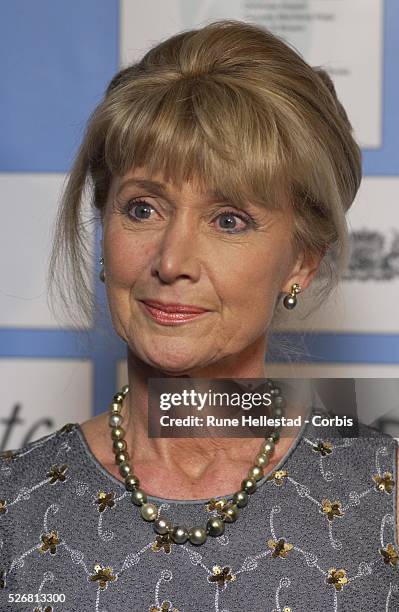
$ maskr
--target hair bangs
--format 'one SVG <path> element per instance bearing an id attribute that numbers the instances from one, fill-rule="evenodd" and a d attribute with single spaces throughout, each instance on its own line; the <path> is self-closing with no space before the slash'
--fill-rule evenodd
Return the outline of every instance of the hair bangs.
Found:
<path id="1" fill-rule="evenodd" d="M 160 174 L 166 182 L 171 182 L 179 189 L 185 181 L 194 184 L 200 191 L 216 193 L 238 207 L 243 208 L 246 200 L 271 208 L 282 208 L 281 187 L 286 182 L 284 157 L 281 150 L 281 142 L 273 118 L 262 115 L 251 99 L 250 93 L 199 77 L 179 79 L 167 88 L 163 86 L 150 98 L 145 88 L 137 88 L 133 98 L 128 99 L 123 110 L 119 108 L 118 113 L 110 116 L 105 129 L 103 154 L 110 173 L 121 177 L 140 168 L 144 168 L 148 178 Z M 247 104 L 239 104 L 237 97 L 247 94 Z M 246 137 L 243 144 L 241 136 L 244 130 Z M 223 109 L 223 116 L 216 110 Z"/>

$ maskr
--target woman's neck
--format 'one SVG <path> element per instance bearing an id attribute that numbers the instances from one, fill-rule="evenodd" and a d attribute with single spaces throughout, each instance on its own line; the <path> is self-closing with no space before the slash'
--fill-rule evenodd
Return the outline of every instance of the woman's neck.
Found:
<path id="1" fill-rule="evenodd" d="M 141 485 L 148 494 L 160 497 L 180 499 L 200 499 L 211 496 L 225 495 L 239 489 L 242 479 L 247 477 L 248 469 L 252 466 L 264 440 L 264 436 L 242 438 L 232 437 L 181 437 L 169 438 L 148 436 L 148 409 L 149 404 L 147 379 L 166 376 L 161 373 L 148 372 L 138 368 L 129 371 L 129 392 L 125 399 L 122 414 L 124 418 L 122 425 L 125 431 L 125 437 L 133 471 L 140 480 Z M 297 433 L 297 428 L 282 430 L 282 435 L 271 458 L 267 471 L 271 470 L 289 450 Z M 263 362 L 258 368 L 246 373 L 239 378 L 266 378 L 265 366 Z M 289 406 L 285 416 L 298 416 L 298 407 Z"/>

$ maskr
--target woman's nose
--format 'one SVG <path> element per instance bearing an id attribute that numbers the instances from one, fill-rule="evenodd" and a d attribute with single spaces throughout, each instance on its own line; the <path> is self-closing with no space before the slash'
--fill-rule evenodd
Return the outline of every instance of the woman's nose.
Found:
<path id="1" fill-rule="evenodd" d="M 199 244 L 199 236 L 198 223 L 194 222 L 191 215 L 184 215 L 180 216 L 177 214 L 169 223 L 159 240 L 158 248 L 152 266 L 152 274 L 159 276 L 160 280 L 167 283 L 171 283 L 179 278 L 187 278 L 195 282 L 199 279 L 200 273 Z"/>

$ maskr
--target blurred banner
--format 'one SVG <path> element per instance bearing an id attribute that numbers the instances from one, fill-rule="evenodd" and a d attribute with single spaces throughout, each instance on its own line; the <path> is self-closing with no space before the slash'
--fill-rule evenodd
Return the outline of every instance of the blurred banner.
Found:
<path id="1" fill-rule="evenodd" d="M 307 304 L 305 294 L 287 323 L 273 334 L 273 344 L 294 346 L 290 359 L 278 353 L 267 355 L 270 377 L 343 379 L 341 393 L 346 394 L 351 385 L 368 423 L 399 436 L 399 201 L 399 133 L 397 61 L 399 54 L 399 2 L 395 0 L 281 0 L 253 2 L 249 0 L 149 0 L 140 3 L 129 0 L 87 0 L 73 7 L 67 0 L 20 0 L 16 2 L 0 0 L 1 114 L 0 171 L 1 212 L 0 239 L 0 450 L 18 447 L 69 422 L 81 422 L 105 410 L 116 389 L 126 382 L 126 345 L 116 336 L 108 318 L 105 323 L 94 317 L 80 333 L 52 315 L 48 307 L 45 282 L 52 230 L 62 188 L 88 118 L 117 69 L 139 59 L 150 46 L 183 29 L 200 27 L 215 19 L 234 18 L 264 25 L 293 45 L 311 65 L 324 67 L 330 73 L 363 151 L 364 180 L 349 215 L 351 256 L 349 268 L 335 295 L 307 320 L 300 317 Z M 93 285 L 100 303 L 104 303 L 104 287 L 98 278 L 99 236 L 96 222 L 92 222 Z"/>

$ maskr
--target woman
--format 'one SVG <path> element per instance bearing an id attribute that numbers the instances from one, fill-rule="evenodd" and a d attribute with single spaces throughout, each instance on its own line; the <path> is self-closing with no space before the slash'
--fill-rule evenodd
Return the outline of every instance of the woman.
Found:
<path id="1" fill-rule="evenodd" d="M 27 609 L 46 610 L 245 610 L 326 610 L 398 609 L 395 439 L 360 424 L 360 438 L 341 438 L 339 430 L 304 422 L 294 437 L 272 428 L 266 438 L 152 438 L 148 436 L 149 379 L 153 378 L 206 379 L 267 378 L 264 356 L 273 319 L 285 307 L 287 315 L 317 276 L 320 302 L 332 288 L 345 264 L 347 249 L 345 214 L 353 202 L 361 180 L 361 157 L 345 112 L 325 71 L 311 68 L 295 51 L 262 27 L 226 19 L 174 36 L 151 49 L 140 62 L 117 73 L 93 114 L 71 172 L 60 209 L 50 274 L 53 284 L 62 265 L 71 266 L 69 287 L 58 286 L 67 306 L 73 294 L 85 315 L 94 306 L 85 282 L 85 236 L 82 223 L 82 195 L 89 180 L 102 228 L 101 271 L 115 332 L 126 342 L 129 384 L 109 400 L 109 410 L 81 424 L 66 424 L 62 429 L 2 458 L 1 505 L 3 593 L 65 594 L 65 600 L 32 598 Z M 268 380 L 274 415 L 281 416 L 285 402 L 281 390 Z M 294 407 L 305 415 L 316 416 L 309 406 Z M 16 609 L 5 597 L 2 609 Z"/>

